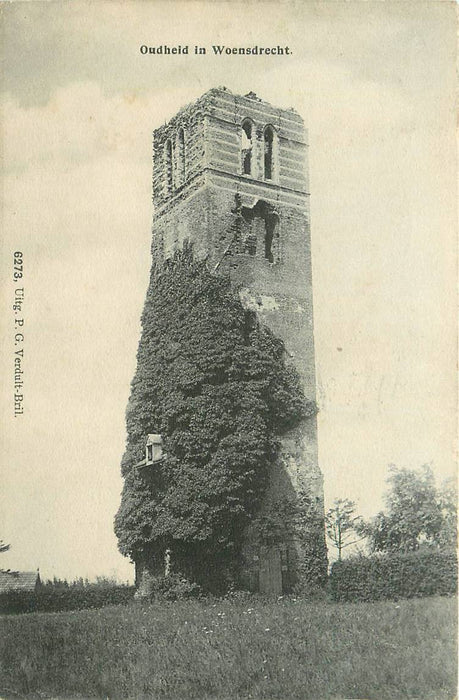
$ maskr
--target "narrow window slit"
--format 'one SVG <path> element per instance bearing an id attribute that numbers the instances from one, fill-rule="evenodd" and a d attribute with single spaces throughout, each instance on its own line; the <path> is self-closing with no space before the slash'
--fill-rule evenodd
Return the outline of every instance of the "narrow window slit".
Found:
<path id="1" fill-rule="evenodd" d="M 166 186 L 166 190 L 167 194 L 171 194 L 173 187 L 173 173 L 172 150 L 172 143 L 169 138 L 166 143 L 165 152 L 165 170 Z"/>
<path id="2" fill-rule="evenodd" d="M 243 174 L 251 174 L 252 170 L 252 125 L 250 120 L 245 120 L 242 125 L 242 140 L 241 144 L 242 148 L 242 170 Z"/>
<path id="3" fill-rule="evenodd" d="M 273 179 L 273 144 L 274 136 L 272 127 L 266 126 L 264 133 L 264 178 L 268 180 Z"/>
<path id="4" fill-rule="evenodd" d="M 185 129 L 181 128 L 178 133 L 177 142 L 177 176 L 179 185 L 183 185 L 185 183 L 186 175 L 185 148 L 185 137 L 184 130 Z"/>

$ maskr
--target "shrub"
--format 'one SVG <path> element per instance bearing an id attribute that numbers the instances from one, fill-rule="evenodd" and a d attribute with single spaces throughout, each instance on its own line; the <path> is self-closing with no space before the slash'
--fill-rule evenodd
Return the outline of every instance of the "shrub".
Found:
<path id="1" fill-rule="evenodd" d="M 95 584 L 86 587 L 56 588 L 44 587 L 34 592 L 18 591 L 11 591 L 0 595 L 0 612 L 4 614 L 34 612 L 56 612 L 78 610 L 89 608 L 100 608 L 104 606 L 129 603 L 133 598 L 135 590 L 134 586 L 102 586 Z"/>
<path id="2" fill-rule="evenodd" d="M 457 590 L 457 556 L 455 552 L 425 550 L 416 552 L 389 554 L 379 556 L 351 558 L 333 563 L 329 581 L 332 598 L 337 601 L 368 601 L 454 594 Z"/>
<path id="3" fill-rule="evenodd" d="M 200 597 L 201 593 L 201 587 L 196 583 L 190 581 L 186 578 L 178 573 L 174 573 L 167 576 L 155 577 L 151 583 L 151 597 L 154 599 L 162 598 L 168 600 L 181 600 Z"/>

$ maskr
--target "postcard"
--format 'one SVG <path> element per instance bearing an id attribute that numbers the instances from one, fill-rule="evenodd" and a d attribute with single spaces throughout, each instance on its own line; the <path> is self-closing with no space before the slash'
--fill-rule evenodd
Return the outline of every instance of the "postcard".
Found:
<path id="1" fill-rule="evenodd" d="M 280 450 L 267 477 L 274 495 L 307 493 L 322 528 L 315 554 L 324 577 L 339 551 L 325 536 L 323 517 L 339 499 L 352 502 L 351 515 L 369 521 L 385 508 L 391 469 L 426 470 L 439 490 L 456 475 L 457 380 L 457 313 L 456 9 L 453 2 L 304 2 L 176 0 L 76 2 L 10 2 L 0 7 L 3 32 L 2 129 L 2 495 L 0 540 L 10 548 L 0 554 L 2 571 L 39 572 L 40 580 L 109 580 L 142 588 L 158 570 L 168 575 L 187 550 L 185 531 L 201 542 L 214 514 L 208 510 L 196 526 L 198 494 L 204 492 L 192 459 L 222 430 L 204 460 L 210 475 L 227 463 L 226 447 L 250 460 L 256 419 L 242 441 L 248 406 L 234 409 L 233 424 L 223 431 L 204 399 L 237 371 L 201 365 L 196 343 L 206 342 L 208 304 L 199 309 L 200 335 L 188 335 L 191 287 L 181 289 L 183 314 L 165 295 L 161 280 L 190 250 L 210 280 L 217 277 L 235 292 L 234 311 L 252 319 L 250 349 L 260 358 L 271 335 L 270 386 L 292 387 L 290 367 L 306 393 L 306 408 L 280 407 L 277 418 L 266 418 L 263 459 Z M 287 539 L 255 541 L 252 533 L 237 544 L 244 549 L 243 588 L 280 597 L 301 590 L 296 577 L 313 565 Z M 141 519 L 161 479 L 169 461 L 181 476 L 169 508 L 155 500 L 155 531 Z M 265 487 L 249 478 L 233 498 L 245 514 L 245 494 Z M 146 564 L 141 537 L 154 544 L 155 566 Z M 126 697 L 173 697 L 148 691 L 125 687 Z M 188 415 L 186 439 L 174 434 L 179 416 Z M 174 364 L 174 348 L 186 347 L 186 367 Z M 162 340 L 169 369 L 163 377 L 158 355 Z M 262 697 L 280 697 L 279 676 Z M 247 382 L 248 370 L 239 367 L 238 381 Z M 218 322 L 229 331 L 229 310 Z M 206 418 L 193 433 L 201 409 Z"/>

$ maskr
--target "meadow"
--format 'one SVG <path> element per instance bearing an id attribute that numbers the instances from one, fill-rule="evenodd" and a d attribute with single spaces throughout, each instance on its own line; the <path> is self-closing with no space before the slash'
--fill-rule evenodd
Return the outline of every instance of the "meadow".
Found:
<path id="1" fill-rule="evenodd" d="M 1 698 L 85 698 L 183 700 L 275 700 L 346 698 L 362 698 L 380 700 L 387 698 L 417 698 L 437 700 L 456 697 L 456 598 L 442 597 L 370 603 L 348 603 L 314 602 L 292 597 L 271 601 L 250 597 L 237 599 L 140 603 L 71 612 L 26 614 L 0 617 Z"/>

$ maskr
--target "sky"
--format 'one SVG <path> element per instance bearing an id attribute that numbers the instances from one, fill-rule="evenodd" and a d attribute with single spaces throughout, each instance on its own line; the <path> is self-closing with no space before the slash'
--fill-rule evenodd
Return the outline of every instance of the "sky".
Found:
<path id="1" fill-rule="evenodd" d="M 237 95 L 253 91 L 275 106 L 297 109 L 309 130 L 311 217 L 320 464 L 324 477 L 326 508 L 339 496 L 356 500 L 358 511 L 368 518 L 382 508 L 389 463 L 414 469 L 429 462 L 439 482 L 455 474 L 457 398 L 456 373 L 456 310 L 457 230 L 455 112 L 456 7 L 450 2 L 187 2 L 75 2 L 2 2 L 2 178 L 1 347 L 2 393 L 0 538 L 11 544 L 0 566 L 24 570 L 39 568 L 43 577 L 111 576 L 132 580 L 132 565 L 118 553 L 112 526 L 122 486 L 119 466 L 125 443 L 125 411 L 135 366 L 141 314 L 150 270 L 152 131 L 211 87 L 224 85 Z M 23 327 L 24 414 L 14 417 L 14 292 L 24 286 Z M 290 56 L 213 56 L 211 45 L 234 46 L 290 46 Z M 141 55 L 139 46 L 190 46 L 190 55 Z M 24 276 L 19 285 L 13 281 L 13 252 L 23 252 Z M 207 55 L 194 55 L 194 45 L 207 47 Z"/>

